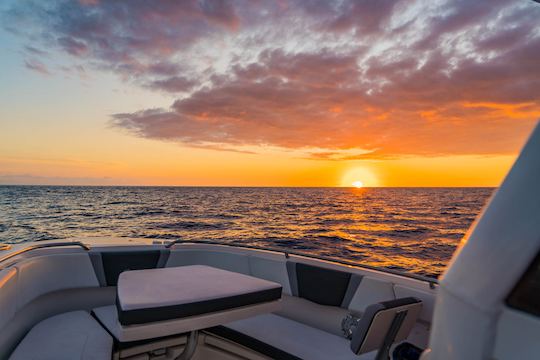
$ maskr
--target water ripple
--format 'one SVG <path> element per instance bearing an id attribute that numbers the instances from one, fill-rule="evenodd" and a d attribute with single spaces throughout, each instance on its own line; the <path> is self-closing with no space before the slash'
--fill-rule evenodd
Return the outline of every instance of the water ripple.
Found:
<path id="1" fill-rule="evenodd" d="M 348 189 L 330 188 L 250 188 L 144 187 L 66 187 L 44 186 L 0 186 L 0 242 L 19 242 L 82 236 L 110 236 L 197 240 L 216 240 L 239 244 L 277 247 L 348 260 L 364 264 L 401 270 L 436 277 L 444 268 L 460 240 L 493 191 L 491 188 L 449 188 L 445 189 L 413 188 Z"/>

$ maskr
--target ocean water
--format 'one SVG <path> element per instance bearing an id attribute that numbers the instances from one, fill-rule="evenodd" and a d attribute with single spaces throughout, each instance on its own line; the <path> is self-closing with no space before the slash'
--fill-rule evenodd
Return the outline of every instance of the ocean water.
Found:
<path id="1" fill-rule="evenodd" d="M 0 186 L 0 242 L 18 243 L 28 241 L 68 238 L 74 236 L 110 236 L 197 240 L 216 240 L 265 247 L 270 246 L 428 276 L 436 276 L 442 272 L 460 240 L 493 192 L 493 188 L 247 188 L 201 187 L 102 187 Z"/>

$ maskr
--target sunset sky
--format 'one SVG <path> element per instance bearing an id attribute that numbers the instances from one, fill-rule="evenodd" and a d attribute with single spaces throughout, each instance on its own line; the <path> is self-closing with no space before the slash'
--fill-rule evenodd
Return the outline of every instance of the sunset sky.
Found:
<path id="1" fill-rule="evenodd" d="M 282 0 L 278 1 L 145 1 L 131 0 L 39 1 L 9 0 L 0 3 L 0 184 L 179 185 L 290 186 L 349 186 L 359 180 L 366 186 L 498 186 L 540 115 L 540 4 L 531 0 L 371 1 Z"/>

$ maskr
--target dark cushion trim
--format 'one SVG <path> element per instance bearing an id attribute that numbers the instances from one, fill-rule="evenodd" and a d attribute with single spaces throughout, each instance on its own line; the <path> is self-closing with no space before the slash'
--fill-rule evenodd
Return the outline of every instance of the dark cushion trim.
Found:
<path id="1" fill-rule="evenodd" d="M 94 311 L 95 310 L 91 310 L 90 314 L 95 321 L 110 335 L 113 340 L 114 343 L 118 342 L 117 341 L 116 337 L 112 333 L 103 323 L 99 318 Z"/>
<path id="2" fill-rule="evenodd" d="M 253 350 L 261 354 L 277 360 L 302 360 L 302 359 L 264 342 L 224 326 L 219 326 L 207 329 L 205 331 L 226 339 Z"/>
<path id="3" fill-rule="evenodd" d="M 340 307 L 342 304 L 349 285 L 351 274 L 345 272 L 318 267 L 296 262 L 296 271 L 298 286 L 298 296 L 319 304 Z"/>
<path id="4" fill-rule="evenodd" d="M 348 308 L 362 280 L 363 276 L 358 274 L 351 274 L 351 276 L 348 287 L 345 294 L 344 295 L 343 301 L 341 305 L 341 307 L 346 308 Z"/>
<path id="5" fill-rule="evenodd" d="M 114 343 L 114 350 L 116 351 L 128 349 L 132 347 L 148 344 L 159 341 L 176 338 L 182 336 L 186 336 L 190 333 L 181 333 L 170 335 L 152 338 L 140 340 L 123 342 L 119 341 L 102 322 L 92 309 L 91 315 L 99 324 L 111 337 Z"/>
<path id="6" fill-rule="evenodd" d="M 167 262 L 170 255 L 170 250 L 168 249 L 161 249 L 160 252 L 160 256 L 156 265 L 156 268 L 163 268 L 165 267 Z"/>
<path id="7" fill-rule="evenodd" d="M 123 310 L 117 299 L 117 305 L 119 322 L 123 325 L 144 324 L 144 323 L 174 319 L 221 311 L 249 305 L 254 305 L 267 302 L 279 300 L 281 298 L 282 286 L 250 293 L 231 296 L 227 297 L 184 304 L 132 310 Z"/>
<path id="8" fill-rule="evenodd" d="M 156 268 L 161 254 L 160 250 L 138 250 L 134 251 L 103 251 L 101 254 L 106 281 L 108 286 L 116 286 L 117 284 L 119 274 L 123 271 Z"/>
<path id="9" fill-rule="evenodd" d="M 107 283 L 104 270 L 102 257 L 100 252 L 94 252 L 90 251 L 89 255 L 94 271 L 99 282 L 100 286 L 107 286 Z"/>
<path id="10" fill-rule="evenodd" d="M 291 295 L 296 296 L 298 296 L 298 286 L 296 270 L 296 264 L 295 262 L 287 261 L 286 263 L 286 267 L 290 285 L 291 291 Z"/>

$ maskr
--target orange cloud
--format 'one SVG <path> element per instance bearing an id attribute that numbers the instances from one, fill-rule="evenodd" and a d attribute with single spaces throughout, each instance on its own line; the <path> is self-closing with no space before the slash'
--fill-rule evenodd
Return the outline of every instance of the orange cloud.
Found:
<path id="1" fill-rule="evenodd" d="M 304 1 L 239 3 L 222 1 L 142 2 L 116 1 L 94 1 L 91 7 L 76 3 L 56 1 L 44 11 L 36 11 L 40 6 L 17 3 L 9 14 L 13 23 L 21 16 L 31 17 L 33 28 L 28 29 L 29 48 L 35 42 L 61 50 L 85 64 L 85 68 L 110 71 L 139 86 L 178 96 L 169 108 L 143 108 L 138 111 L 112 115 L 112 124 L 141 137 L 180 143 L 187 146 L 241 151 L 243 147 L 273 146 L 291 150 L 301 149 L 316 159 L 387 159 L 396 157 L 515 153 L 539 112 L 540 74 L 537 67 L 540 54 L 540 6 L 534 2 L 481 0 L 475 1 L 441 1 L 428 6 L 419 1 L 388 0 L 376 1 L 308 2 Z M 26 66 L 44 73 L 46 68 L 33 61 Z"/>

